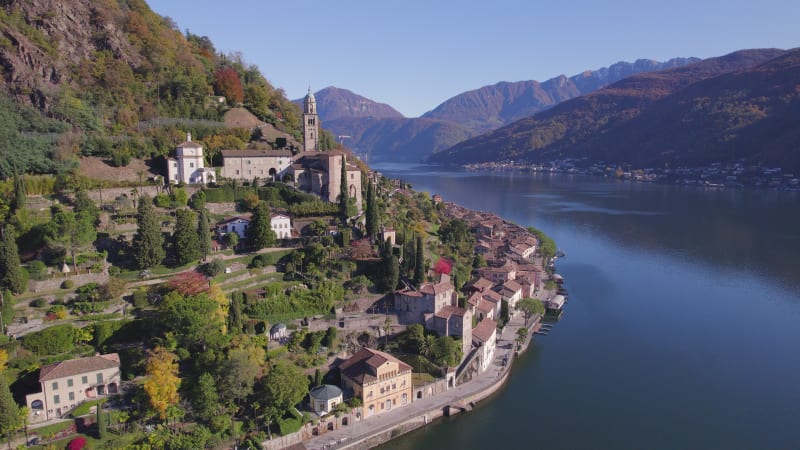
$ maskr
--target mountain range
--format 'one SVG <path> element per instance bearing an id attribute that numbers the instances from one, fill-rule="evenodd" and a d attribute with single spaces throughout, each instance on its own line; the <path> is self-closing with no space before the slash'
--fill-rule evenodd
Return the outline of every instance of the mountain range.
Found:
<path id="1" fill-rule="evenodd" d="M 757 49 L 746 50 L 680 67 L 657 72 L 637 74 L 592 93 L 566 101 L 551 109 L 458 144 L 431 157 L 431 162 L 457 164 L 497 161 L 519 161 L 542 162 L 570 158 L 582 158 L 616 164 L 630 164 L 636 167 L 688 166 L 737 161 L 767 164 L 800 169 L 798 150 L 800 130 L 795 124 L 800 112 L 800 50 Z"/>
<path id="2" fill-rule="evenodd" d="M 569 77 L 562 75 L 543 82 L 534 81 L 502 82 L 463 93 L 449 99 L 419 118 L 405 118 L 390 106 L 375 102 L 345 89 L 329 87 L 316 92 L 317 109 L 325 128 L 340 136 L 347 136 L 346 145 L 374 160 L 395 161 L 420 161 L 467 139 L 552 107 L 559 103 L 591 92 L 633 74 L 676 67 L 700 61 L 696 58 L 674 58 L 664 62 L 642 59 L 632 63 L 620 62 L 598 70 L 588 71 Z M 302 105 L 302 99 L 296 99 L 295 104 Z"/>

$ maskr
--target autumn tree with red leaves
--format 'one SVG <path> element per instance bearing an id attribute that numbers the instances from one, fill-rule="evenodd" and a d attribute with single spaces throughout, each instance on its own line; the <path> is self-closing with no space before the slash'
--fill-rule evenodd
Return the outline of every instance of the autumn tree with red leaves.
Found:
<path id="1" fill-rule="evenodd" d="M 172 289 L 179 292 L 182 296 L 193 296 L 202 293 L 207 293 L 210 287 L 208 281 L 205 276 L 198 272 L 194 271 L 190 271 L 177 274 L 169 281 L 168 286 Z"/>
<path id="2" fill-rule="evenodd" d="M 237 72 L 232 67 L 221 67 L 215 71 L 214 75 L 215 79 L 214 86 L 216 93 L 225 97 L 230 104 L 242 103 L 244 98 L 244 93 L 241 81 Z"/>

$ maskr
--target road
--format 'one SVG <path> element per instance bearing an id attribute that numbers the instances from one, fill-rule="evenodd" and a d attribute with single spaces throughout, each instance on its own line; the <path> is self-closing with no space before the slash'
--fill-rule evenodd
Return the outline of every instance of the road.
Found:
<path id="1" fill-rule="evenodd" d="M 525 326 L 523 314 L 519 313 L 513 316 L 498 338 L 494 359 L 491 368 L 467 382 L 436 396 L 414 401 L 409 405 L 365 419 L 315 437 L 303 443 L 307 449 L 323 449 L 345 448 L 353 443 L 391 429 L 415 417 L 419 417 L 434 410 L 440 410 L 449 405 L 459 403 L 464 399 L 487 390 L 500 380 L 508 369 L 503 367 L 503 360 L 507 355 L 509 359 L 509 369 L 513 358 L 518 329 Z"/>

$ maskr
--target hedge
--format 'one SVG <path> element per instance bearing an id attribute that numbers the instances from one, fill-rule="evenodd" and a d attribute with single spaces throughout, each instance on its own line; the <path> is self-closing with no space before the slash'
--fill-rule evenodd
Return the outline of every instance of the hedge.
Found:
<path id="1" fill-rule="evenodd" d="M 47 328 L 43 330 L 29 334 L 23 337 L 22 341 L 23 347 L 39 355 L 49 355 L 63 353 L 71 351 L 74 347 L 74 327 L 70 324 L 63 324 Z"/>

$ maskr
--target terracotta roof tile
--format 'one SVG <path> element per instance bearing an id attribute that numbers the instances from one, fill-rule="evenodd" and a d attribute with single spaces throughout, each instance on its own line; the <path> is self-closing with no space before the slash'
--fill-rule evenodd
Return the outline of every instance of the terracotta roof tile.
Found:
<path id="1" fill-rule="evenodd" d="M 41 366 L 39 380 L 41 382 L 71 376 L 113 368 L 119 368 L 120 364 L 119 354 L 115 353 L 100 355 L 69 360 L 47 365 Z"/>

